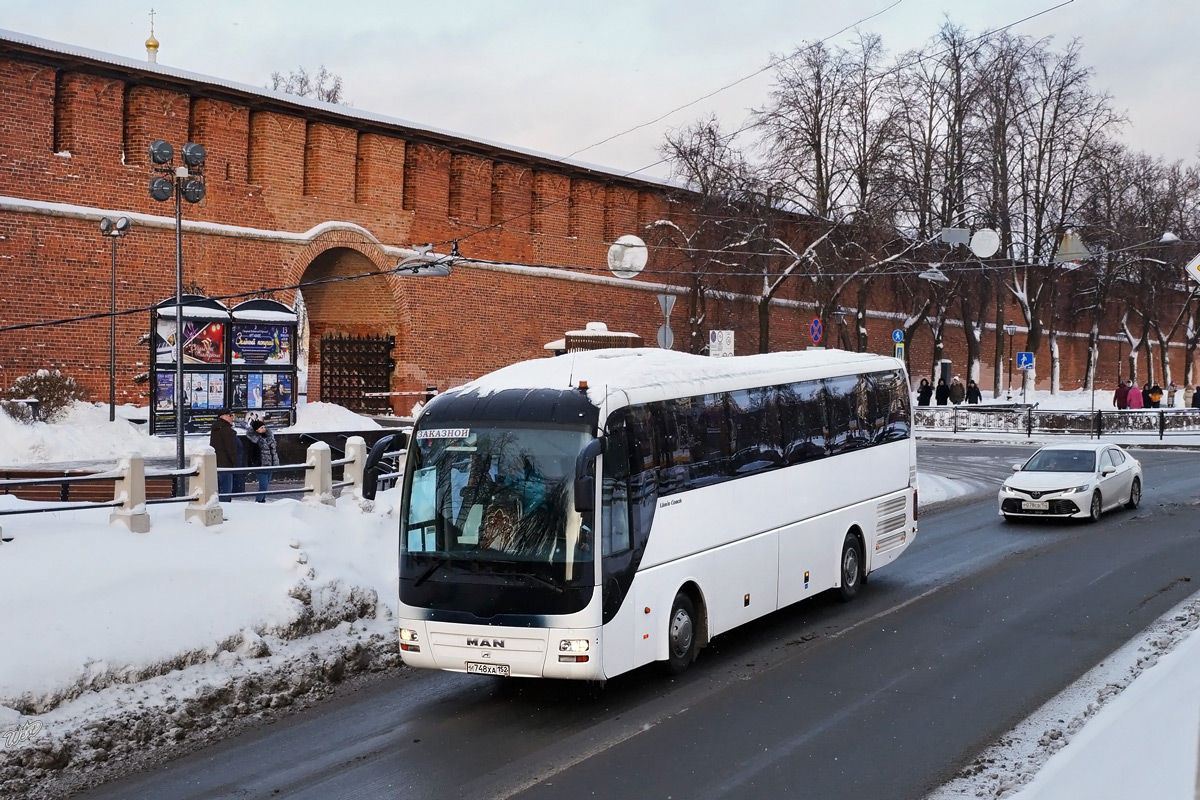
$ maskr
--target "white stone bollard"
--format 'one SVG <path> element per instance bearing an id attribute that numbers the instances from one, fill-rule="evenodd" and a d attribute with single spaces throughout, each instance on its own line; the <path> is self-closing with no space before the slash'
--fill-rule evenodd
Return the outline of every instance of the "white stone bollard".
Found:
<path id="1" fill-rule="evenodd" d="M 333 495 L 331 453 L 329 445 L 324 442 L 315 442 L 308 447 L 307 454 L 305 484 L 305 494 L 324 504 L 334 505 L 335 500 Z"/>
<path id="2" fill-rule="evenodd" d="M 357 497 L 361 498 L 362 494 L 365 463 L 369 452 L 364 438 L 360 436 L 352 436 L 347 439 L 346 448 L 346 454 L 350 461 L 344 465 L 344 478 L 351 483 L 350 488 Z"/>
<path id="3" fill-rule="evenodd" d="M 118 461 L 118 469 L 123 473 L 121 478 L 114 482 L 114 500 L 123 501 L 110 515 L 110 524 L 119 522 L 132 532 L 145 533 L 150 531 L 150 518 L 146 507 L 144 458 L 140 454 L 134 453 Z"/>
<path id="4" fill-rule="evenodd" d="M 224 520 L 223 514 L 219 501 L 217 479 L 217 468 L 214 447 L 204 446 L 192 456 L 192 467 L 197 473 L 189 478 L 188 489 L 192 499 L 185 508 L 185 521 L 196 522 L 206 527 L 221 524 Z"/>

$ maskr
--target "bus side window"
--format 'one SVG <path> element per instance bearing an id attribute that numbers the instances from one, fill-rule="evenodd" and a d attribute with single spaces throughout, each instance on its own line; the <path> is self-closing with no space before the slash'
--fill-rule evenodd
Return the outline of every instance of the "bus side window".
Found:
<path id="1" fill-rule="evenodd" d="M 745 390 L 736 390 L 728 393 L 731 423 L 732 474 L 737 475 L 748 474 L 780 466 L 784 461 L 776 387 L 764 387 Z"/>
<path id="2" fill-rule="evenodd" d="M 624 423 L 624 414 L 609 420 L 606 451 L 603 457 L 601 522 L 602 526 L 602 552 L 606 555 L 627 551 L 631 546 L 629 495 L 629 471 L 630 453 L 627 444 L 627 430 Z"/>
<path id="3" fill-rule="evenodd" d="M 826 455 L 826 428 L 824 392 L 820 380 L 795 383 L 780 387 L 778 394 L 780 421 L 784 446 L 784 458 L 788 464 L 797 464 L 821 458 Z"/>
<path id="4" fill-rule="evenodd" d="M 645 541 L 652 523 L 659 495 L 663 492 L 661 485 L 666 476 L 666 468 L 659 468 L 660 459 L 664 457 L 658 451 L 660 436 L 659 426 L 647 406 L 636 406 L 629 409 L 627 435 L 630 457 L 629 481 L 631 510 L 631 530 L 635 543 L 639 544 Z"/>

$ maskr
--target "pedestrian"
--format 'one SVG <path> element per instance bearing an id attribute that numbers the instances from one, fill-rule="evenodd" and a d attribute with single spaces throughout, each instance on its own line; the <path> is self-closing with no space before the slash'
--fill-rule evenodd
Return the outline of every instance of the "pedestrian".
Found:
<path id="1" fill-rule="evenodd" d="M 1178 394 L 1177 388 L 1175 383 L 1172 380 L 1168 385 L 1166 395 L 1166 407 L 1175 407 L 1176 403 L 1176 398 Z"/>
<path id="2" fill-rule="evenodd" d="M 917 400 L 919 406 L 929 406 L 932 395 L 934 389 L 927 378 L 922 378 L 917 391 Z"/>
<path id="3" fill-rule="evenodd" d="M 966 391 L 966 402 L 969 404 L 979 404 L 982 398 L 980 390 L 976 382 L 972 379 L 969 379 L 967 384 Z"/>
<path id="4" fill-rule="evenodd" d="M 961 404 L 964 400 L 966 395 L 965 387 L 957 375 L 952 380 L 949 390 L 949 400 L 952 404 L 957 405 Z"/>
<path id="5" fill-rule="evenodd" d="M 221 472 L 222 468 L 228 469 L 238 466 L 237 455 L 237 438 L 233 425 L 234 418 L 231 409 L 220 409 L 217 418 L 213 421 L 208 444 L 215 450 L 216 456 L 218 493 L 220 502 L 228 502 L 233 488 L 233 473 Z"/>
<path id="6" fill-rule="evenodd" d="M 950 393 L 950 389 L 946 384 L 944 378 L 939 378 L 935 392 L 936 404 L 940 406 L 944 406 L 947 405 Z"/>
<path id="7" fill-rule="evenodd" d="M 1113 404 L 1119 411 L 1128 408 L 1128 403 L 1129 385 L 1124 380 L 1120 380 L 1118 388 L 1114 391 Z"/>
<path id="8" fill-rule="evenodd" d="M 255 418 L 250 420 L 249 429 L 246 435 L 250 443 L 248 456 L 249 466 L 260 467 L 275 467 L 280 465 L 276 441 L 265 420 Z M 269 469 L 257 469 L 254 474 L 258 480 L 259 493 L 256 497 L 256 502 L 265 503 L 265 493 L 268 488 L 273 471 Z"/>
<path id="9" fill-rule="evenodd" d="M 1142 392 L 1136 385 L 1131 382 L 1128 392 L 1127 399 L 1127 409 L 1134 410 L 1142 409 L 1144 404 L 1144 400 Z"/>
<path id="10" fill-rule="evenodd" d="M 1157 382 L 1150 386 L 1147 392 L 1147 397 L 1148 401 L 1145 405 L 1149 408 L 1160 408 L 1163 397 L 1163 390 Z"/>
<path id="11" fill-rule="evenodd" d="M 1194 387 L 1190 383 L 1185 385 L 1183 393 L 1183 407 L 1188 408 L 1192 407 L 1195 393 Z"/>
<path id="12" fill-rule="evenodd" d="M 1200 391 L 1196 391 L 1194 390 L 1192 394 L 1190 405 L 1189 407 L 1194 408 L 1200 409 Z"/>

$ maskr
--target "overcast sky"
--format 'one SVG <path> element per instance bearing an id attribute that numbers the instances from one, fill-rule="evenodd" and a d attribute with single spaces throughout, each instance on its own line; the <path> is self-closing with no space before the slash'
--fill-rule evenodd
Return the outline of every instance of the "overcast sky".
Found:
<path id="1" fill-rule="evenodd" d="M 106 0 L 0 0 L 0 28 L 142 60 L 153 6 L 160 64 L 263 87 L 273 72 L 324 66 L 344 79 L 346 99 L 357 108 L 491 141 L 622 170 L 664 174 L 657 151 L 665 132 L 714 111 L 730 129 L 745 121 L 748 110 L 762 104 L 771 85 L 768 71 L 704 100 L 699 99 L 762 69 L 772 54 L 786 54 L 803 42 L 832 37 L 832 43 L 849 43 L 855 23 L 880 35 L 894 55 L 929 40 L 947 16 L 975 34 L 1045 12 L 1010 29 L 1016 33 L 1065 42 L 1080 37 L 1085 61 L 1096 69 L 1096 87 L 1107 89 L 1130 119 L 1125 138 L 1133 147 L 1172 159 L 1194 160 L 1200 150 L 1196 75 L 1200 75 L 1200 5 L 1190 0 L 1009 0 L 745 0 L 619 0 L 568 2 L 561 0 L 446 0 L 439 2 L 341 0 L 335 3 L 300 0 Z M 591 145 L 643 125 L 599 147 Z"/>

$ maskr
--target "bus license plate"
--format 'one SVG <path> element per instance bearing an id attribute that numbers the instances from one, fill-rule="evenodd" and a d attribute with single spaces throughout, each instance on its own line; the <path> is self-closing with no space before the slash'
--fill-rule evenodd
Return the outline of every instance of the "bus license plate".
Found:
<path id="1" fill-rule="evenodd" d="M 1022 510 L 1035 510 L 1044 511 L 1049 510 L 1049 501 L 1022 501 Z"/>
<path id="2" fill-rule="evenodd" d="M 466 669 L 467 673 L 489 675 L 505 677 L 510 677 L 510 666 L 506 664 L 497 664 L 474 662 L 466 662 Z"/>

